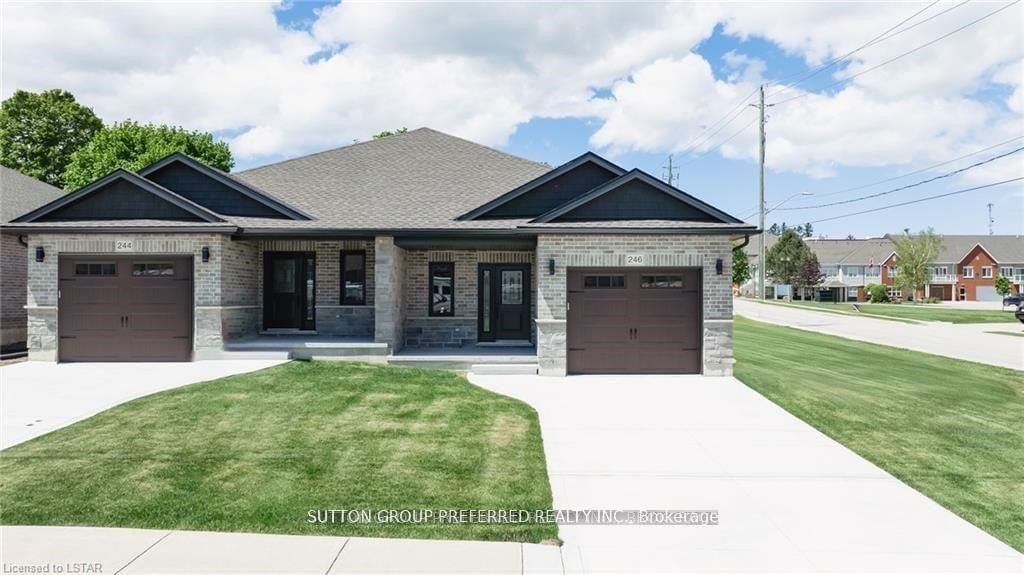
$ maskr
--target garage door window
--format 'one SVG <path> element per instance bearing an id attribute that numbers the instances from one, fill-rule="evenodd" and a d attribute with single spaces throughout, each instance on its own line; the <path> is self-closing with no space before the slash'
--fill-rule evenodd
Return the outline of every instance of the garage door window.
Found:
<path id="1" fill-rule="evenodd" d="M 683 283 L 682 276 L 678 275 L 644 275 L 641 279 L 641 289 L 677 289 L 683 287 Z"/>
<path id="2" fill-rule="evenodd" d="M 588 275 L 584 277 L 584 288 L 623 289 L 625 286 L 625 275 Z"/>
<path id="3" fill-rule="evenodd" d="M 116 275 L 116 263 L 89 262 L 75 263 L 75 276 L 112 276 Z"/>
<path id="4" fill-rule="evenodd" d="M 154 263 L 134 263 L 132 267 L 132 276 L 141 277 L 162 277 L 173 276 L 175 272 L 173 263 L 167 262 L 158 262 Z"/>

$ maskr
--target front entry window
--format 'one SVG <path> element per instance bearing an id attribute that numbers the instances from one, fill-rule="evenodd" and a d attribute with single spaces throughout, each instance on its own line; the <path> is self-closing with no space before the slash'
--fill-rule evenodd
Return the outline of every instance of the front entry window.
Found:
<path id="1" fill-rule="evenodd" d="M 429 283 L 430 289 L 429 316 L 454 316 L 454 264 L 450 262 L 434 262 L 429 264 Z"/>
<path id="2" fill-rule="evenodd" d="M 275 293 L 294 293 L 296 288 L 296 260 L 292 259 L 278 259 L 274 260 L 273 285 Z"/>
<path id="3" fill-rule="evenodd" d="M 523 298 L 523 271 L 519 270 L 503 270 L 501 273 L 501 301 L 502 305 L 517 305 L 522 304 Z"/>
<path id="4" fill-rule="evenodd" d="M 486 333 L 491 333 L 491 325 L 491 269 L 483 269 L 481 273 L 481 284 L 480 288 L 481 300 L 481 313 L 482 331 Z"/>

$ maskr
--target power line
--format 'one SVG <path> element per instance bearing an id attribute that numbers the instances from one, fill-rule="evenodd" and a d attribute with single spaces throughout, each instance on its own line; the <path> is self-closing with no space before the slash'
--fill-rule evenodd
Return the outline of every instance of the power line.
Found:
<path id="1" fill-rule="evenodd" d="M 826 197 L 836 195 L 868 188 L 885 183 L 901 179 L 928 171 L 987 151 L 1000 147 L 1014 141 L 1024 138 L 1024 135 L 1020 136 L 1016 136 L 1007 140 L 963 155 L 952 159 L 941 162 L 904 174 L 887 178 L 873 182 L 839 190 L 815 195 L 818 197 Z"/>
<path id="2" fill-rule="evenodd" d="M 847 59 L 854 54 L 882 41 L 907 31 L 944 13 L 970 1 L 969 0 L 930 17 L 907 28 L 896 32 L 890 36 L 886 35 L 937 4 L 941 0 L 934 1 L 866 42 L 860 46 L 842 55 L 832 59 L 809 72 L 792 74 L 781 81 L 788 82 L 792 77 L 801 76 L 798 80 L 789 83 L 768 96 L 772 97 L 801 83 L 832 67 L 842 61 Z"/>
<path id="3" fill-rule="evenodd" d="M 918 46 L 883 62 L 818 89 L 825 90 L 847 82 L 855 78 L 873 71 L 934 44 L 959 32 L 971 26 L 989 18 L 1019 3 L 1022 0 L 1014 0 L 1014 1 L 985 15 L 955 29 L 924 44 Z M 806 97 L 817 92 L 804 92 L 804 93 L 785 99 L 775 102 L 771 105 L 779 105 Z"/>
<path id="4" fill-rule="evenodd" d="M 754 117 L 742 127 L 724 140 L 695 157 L 690 159 L 681 165 L 687 165 L 722 147 L 722 146 L 741 134 L 755 122 L 759 118 Z"/>
<path id="5" fill-rule="evenodd" d="M 812 209 L 816 209 L 858 202 L 886 195 L 927 184 L 935 181 L 953 176 L 1022 151 L 1024 147 L 1020 147 L 1013 150 L 956 170 L 924 180 L 889 190 L 859 197 L 840 201 L 808 206 L 801 206 L 785 208 L 778 208 L 779 211 L 795 211 Z"/>
<path id="6" fill-rule="evenodd" d="M 749 108 L 741 108 L 726 122 L 702 139 L 694 144 L 689 146 L 679 154 L 684 156 L 692 152 L 711 139 L 733 122 Z"/>
<path id="7" fill-rule="evenodd" d="M 917 199 L 888 205 L 866 210 L 820 219 L 809 223 L 815 224 L 853 216 L 866 214 L 923 202 L 969 192 L 993 187 L 1022 180 L 1024 180 L 1024 176 L 1019 177 L 988 184 L 978 186 Z"/>

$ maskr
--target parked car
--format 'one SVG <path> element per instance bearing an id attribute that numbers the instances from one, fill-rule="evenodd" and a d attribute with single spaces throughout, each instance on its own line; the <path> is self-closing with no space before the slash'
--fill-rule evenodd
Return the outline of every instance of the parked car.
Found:
<path id="1" fill-rule="evenodd" d="M 1024 305 L 1019 305 L 1015 313 L 1015 317 L 1022 323 L 1024 323 Z"/>
<path id="2" fill-rule="evenodd" d="M 1010 295 L 1003 298 L 1002 303 L 1002 307 L 1016 306 L 1020 306 L 1024 301 L 1024 297 L 1019 294 Z"/>

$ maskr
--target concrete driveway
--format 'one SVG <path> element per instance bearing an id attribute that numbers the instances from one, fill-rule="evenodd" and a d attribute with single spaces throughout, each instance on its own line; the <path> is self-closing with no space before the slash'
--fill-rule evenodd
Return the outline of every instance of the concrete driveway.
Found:
<path id="1" fill-rule="evenodd" d="M 1024 339 L 1010 335 L 986 333 L 996 324 L 957 324 L 938 322 L 909 323 L 801 309 L 791 306 L 764 304 L 748 299 L 737 298 L 733 300 L 735 313 L 755 320 L 853 339 L 1020 370 L 1024 370 Z M 1019 332 L 1021 324 L 1008 322 L 1000 325 L 1000 330 Z"/>
<path id="2" fill-rule="evenodd" d="M 470 380 L 482 387 L 523 400 L 538 410 L 556 509 L 641 509 L 718 510 L 719 526 L 562 526 L 563 560 L 567 572 L 786 571 L 1022 571 L 1023 556 L 792 416 L 735 379 L 692 376 L 580 376 L 561 379 L 532 376 L 471 375 Z"/>
<path id="3" fill-rule="evenodd" d="M 0 367 L 0 450 L 63 427 L 130 400 L 168 389 L 236 374 L 249 372 L 280 364 L 284 360 L 218 360 L 177 363 L 73 363 L 63 364 L 28 361 Z"/>

